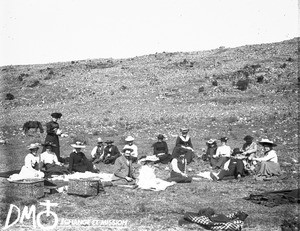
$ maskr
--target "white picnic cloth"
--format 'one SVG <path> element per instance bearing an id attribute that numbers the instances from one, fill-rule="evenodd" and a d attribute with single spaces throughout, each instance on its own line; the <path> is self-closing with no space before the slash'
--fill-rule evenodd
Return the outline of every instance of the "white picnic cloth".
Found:
<path id="1" fill-rule="evenodd" d="M 55 180 L 59 180 L 68 181 L 71 179 L 78 179 L 93 178 L 97 179 L 97 178 L 102 181 L 111 181 L 112 179 L 113 174 L 105 173 L 94 173 L 86 171 L 87 172 L 82 173 L 80 172 L 76 172 L 72 174 L 66 175 L 62 175 L 54 176 L 50 179 Z"/>

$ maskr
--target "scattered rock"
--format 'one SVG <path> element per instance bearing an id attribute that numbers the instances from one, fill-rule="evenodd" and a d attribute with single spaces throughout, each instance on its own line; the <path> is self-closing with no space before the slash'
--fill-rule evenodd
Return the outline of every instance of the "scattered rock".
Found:
<path id="1" fill-rule="evenodd" d="M 212 83 L 213 86 L 218 86 L 218 84 L 217 80 L 213 80 Z"/>
<path id="2" fill-rule="evenodd" d="M 286 69 L 287 65 L 286 63 L 282 63 L 284 64 L 280 65 L 280 68 L 284 69 L 285 67 Z"/>
<path id="3" fill-rule="evenodd" d="M 258 76 L 257 79 L 258 84 L 259 83 L 263 83 L 264 79 L 264 76 Z"/>
<path id="4" fill-rule="evenodd" d="M 7 93 L 5 99 L 6 100 L 13 100 L 15 98 L 13 94 L 9 93 Z"/>
<path id="5" fill-rule="evenodd" d="M 129 87 L 122 85 L 120 88 L 121 91 L 123 91 L 127 89 Z"/>
<path id="6" fill-rule="evenodd" d="M 204 86 L 201 86 L 200 88 L 199 86 L 198 93 L 201 93 L 205 91 L 205 90 Z"/>
<path id="7" fill-rule="evenodd" d="M 39 80 L 34 80 L 30 81 L 27 85 L 27 87 L 35 87 L 39 85 L 40 84 Z"/>
<path id="8" fill-rule="evenodd" d="M 291 62 L 295 61 L 290 57 L 285 61 Z"/>

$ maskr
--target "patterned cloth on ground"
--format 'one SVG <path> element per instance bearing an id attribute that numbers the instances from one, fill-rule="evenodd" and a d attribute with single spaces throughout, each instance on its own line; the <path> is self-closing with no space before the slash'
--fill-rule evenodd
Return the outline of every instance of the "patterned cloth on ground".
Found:
<path id="1" fill-rule="evenodd" d="M 246 213 L 238 211 L 239 212 L 232 213 L 225 216 L 226 215 L 219 214 L 215 214 L 209 217 L 210 216 L 205 215 L 201 215 L 194 213 L 185 213 L 184 218 L 185 220 L 202 226 L 207 229 L 212 230 L 233 231 L 237 231 L 242 230 L 242 229 L 244 222 L 248 215 Z M 218 220 L 218 219 L 213 219 L 213 217 L 217 218 L 218 217 L 219 221 L 215 221 Z"/>

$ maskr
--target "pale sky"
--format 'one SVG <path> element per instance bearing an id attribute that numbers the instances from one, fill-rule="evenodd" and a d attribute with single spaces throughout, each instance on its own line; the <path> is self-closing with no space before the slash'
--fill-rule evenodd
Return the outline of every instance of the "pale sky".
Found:
<path id="1" fill-rule="evenodd" d="M 0 0 L 0 66 L 7 65 L 46 63 L 99 58 L 127 58 L 159 52 L 183 52 L 207 50 L 217 48 L 221 46 L 232 47 L 254 44 L 277 42 L 293 38 L 299 36 L 298 25 L 298 0 Z"/>

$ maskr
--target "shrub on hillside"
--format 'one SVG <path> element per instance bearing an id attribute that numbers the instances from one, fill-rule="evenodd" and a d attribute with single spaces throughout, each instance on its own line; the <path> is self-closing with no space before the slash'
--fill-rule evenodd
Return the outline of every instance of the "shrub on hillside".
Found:
<path id="1" fill-rule="evenodd" d="M 249 84 L 249 80 L 247 79 L 243 79 L 245 80 L 240 80 L 236 83 L 237 89 L 242 90 L 240 91 L 245 91 L 248 87 Z"/>

